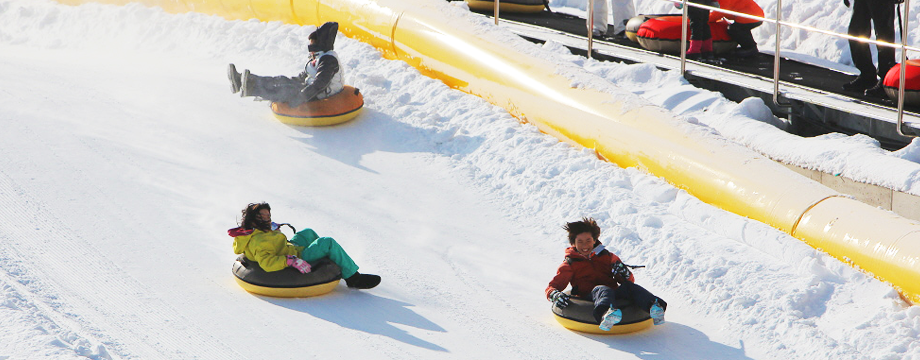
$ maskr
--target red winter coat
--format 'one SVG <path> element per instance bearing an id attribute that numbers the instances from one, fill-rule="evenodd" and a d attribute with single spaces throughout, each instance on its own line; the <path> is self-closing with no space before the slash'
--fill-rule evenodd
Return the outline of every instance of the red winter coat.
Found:
<path id="1" fill-rule="evenodd" d="M 613 265 L 621 260 L 617 256 L 604 249 L 603 245 L 598 245 L 587 258 L 580 254 L 572 247 L 566 248 L 566 259 L 559 267 L 555 276 L 550 282 L 545 291 L 547 298 L 553 290 L 563 291 L 568 285 L 572 284 L 572 296 L 589 297 L 593 288 L 599 285 L 606 285 L 614 289 L 619 286 L 612 273 Z M 635 282 L 635 277 L 630 273 L 628 281 Z"/>
<path id="2" fill-rule="evenodd" d="M 752 0 L 718 0 L 721 9 L 729 10 L 755 16 L 764 17 L 764 11 L 757 3 Z M 742 24 L 759 22 L 760 20 L 746 18 L 744 17 L 737 17 L 734 15 L 722 13 L 717 11 L 710 12 L 709 22 L 716 22 L 723 18 L 737 22 Z"/>

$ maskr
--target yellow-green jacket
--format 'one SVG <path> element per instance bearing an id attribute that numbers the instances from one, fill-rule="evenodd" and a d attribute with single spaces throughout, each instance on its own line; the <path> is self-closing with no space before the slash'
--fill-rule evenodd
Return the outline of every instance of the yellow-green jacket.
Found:
<path id="1" fill-rule="evenodd" d="M 259 263 L 263 270 L 267 272 L 278 271 L 287 267 L 286 256 L 293 255 L 299 257 L 304 248 L 300 246 L 296 246 L 288 242 L 286 236 L 280 231 L 264 231 L 256 229 L 249 234 L 242 234 L 234 237 L 233 249 L 236 254 L 244 254 L 248 259 L 253 260 Z"/>

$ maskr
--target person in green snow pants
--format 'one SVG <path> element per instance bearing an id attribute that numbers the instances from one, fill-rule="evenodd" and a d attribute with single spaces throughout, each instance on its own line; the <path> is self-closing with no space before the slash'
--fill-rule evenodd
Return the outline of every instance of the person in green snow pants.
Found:
<path id="1" fill-rule="evenodd" d="M 369 289 L 378 285 L 381 280 L 380 276 L 359 273 L 357 265 L 339 244 L 332 237 L 319 237 L 313 229 L 306 229 L 296 233 L 290 241 L 279 229 L 279 225 L 271 221 L 271 209 L 268 203 L 251 203 L 242 212 L 242 219 L 239 227 L 228 230 L 228 234 L 234 238 L 233 246 L 235 254 L 244 254 L 247 258 L 255 261 L 267 272 L 278 271 L 290 266 L 303 273 L 311 272 L 311 263 L 325 257 L 329 258 L 341 268 L 342 275 L 348 287 L 360 289 Z"/>

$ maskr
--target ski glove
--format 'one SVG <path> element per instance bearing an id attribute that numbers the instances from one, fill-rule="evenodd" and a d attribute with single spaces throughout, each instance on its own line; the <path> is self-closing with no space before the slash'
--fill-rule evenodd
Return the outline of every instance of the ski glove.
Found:
<path id="1" fill-rule="evenodd" d="M 556 306 L 560 308 L 564 308 L 570 305 L 570 296 L 558 290 L 553 290 L 550 294 L 550 299 Z"/>
<path id="2" fill-rule="evenodd" d="M 300 272 L 304 274 L 311 272 L 311 267 L 309 263 L 303 260 L 292 255 L 287 255 L 287 265 L 296 269 Z"/>
<path id="3" fill-rule="evenodd" d="M 617 261 L 613 266 L 612 271 L 615 278 L 621 278 L 622 280 L 621 282 L 629 281 L 631 274 L 631 272 L 627 266 L 621 261 Z"/>

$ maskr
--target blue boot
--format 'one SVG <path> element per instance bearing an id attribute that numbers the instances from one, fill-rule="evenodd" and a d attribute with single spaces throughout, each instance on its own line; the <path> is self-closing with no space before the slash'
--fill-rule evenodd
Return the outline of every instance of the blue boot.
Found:
<path id="1" fill-rule="evenodd" d="M 615 325 L 619 323 L 622 319 L 622 311 L 612 306 L 605 314 L 599 326 L 600 329 L 604 331 L 608 331 Z"/>
<path id="2" fill-rule="evenodd" d="M 665 322 L 664 318 L 664 314 L 665 310 L 659 305 L 656 299 L 649 311 L 650 316 L 653 320 L 654 325 L 660 325 Z"/>

